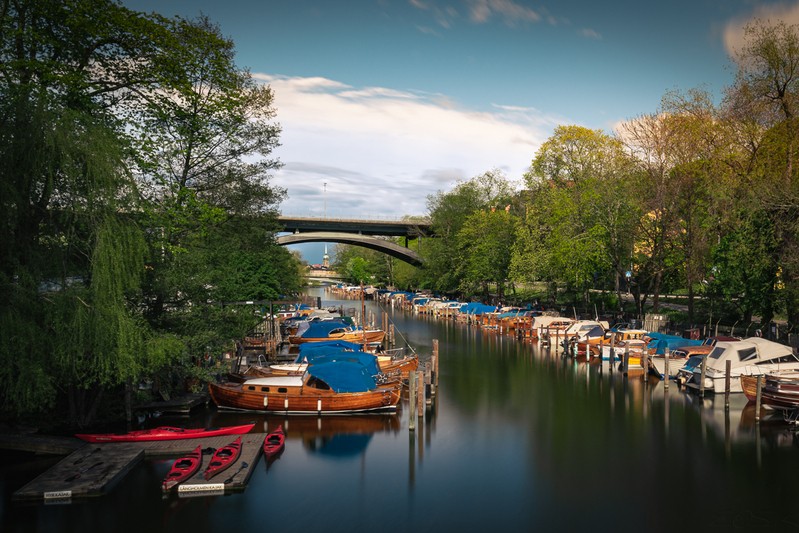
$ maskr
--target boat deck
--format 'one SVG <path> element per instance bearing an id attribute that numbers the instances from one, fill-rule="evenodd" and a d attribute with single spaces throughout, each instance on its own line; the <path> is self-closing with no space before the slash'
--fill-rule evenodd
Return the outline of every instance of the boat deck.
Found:
<path id="1" fill-rule="evenodd" d="M 18 501 L 68 502 L 72 499 L 98 497 L 107 493 L 137 465 L 146 458 L 177 458 L 190 452 L 199 445 L 203 448 L 219 448 L 232 442 L 237 436 L 221 436 L 195 439 L 133 443 L 87 443 L 63 459 L 13 494 L 12 499 Z M 211 459 L 211 453 L 203 453 L 203 462 L 197 474 L 179 486 L 179 495 L 218 494 L 228 492 L 240 492 L 244 490 L 255 467 L 262 454 L 262 445 L 265 437 L 265 433 L 249 433 L 242 436 L 241 454 L 237 461 L 227 469 L 208 481 L 201 476 Z M 152 490 L 161 490 L 160 484 Z"/>

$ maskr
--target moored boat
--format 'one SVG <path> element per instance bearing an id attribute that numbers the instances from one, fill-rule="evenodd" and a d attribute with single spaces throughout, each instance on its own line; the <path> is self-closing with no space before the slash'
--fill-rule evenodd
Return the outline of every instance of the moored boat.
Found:
<path id="1" fill-rule="evenodd" d="M 274 430 L 266 435 L 263 445 L 263 451 L 266 458 L 268 460 L 273 458 L 283 451 L 285 444 L 285 434 L 281 425 Z"/>
<path id="2" fill-rule="evenodd" d="M 230 467 L 238 458 L 240 454 L 242 445 L 241 437 L 237 437 L 234 441 L 227 445 L 217 449 L 214 453 L 211 460 L 204 473 L 205 480 L 209 480 L 216 475 Z"/>
<path id="3" fill-rule="evenodd" d="M 382 329 L 366 329 L 359 327 L 355 327 L 343 321 L 332 319 L 334 320 L 314 321 L 300 323 L 296 334 L 288 337 L 290 344 L 299 344 L 326 341 L 345 341 L 370 345 L 380 344 L 384 341 L 385 333 Z"/>
<path id="4" fill-rule="evenodd" d="M 166 492 L 170 490 L 175 486 L 191 477 L 198 471 L 202 461 L 202 450 L 201 446 L 197 446 L 193 451 L 182 457 L 174 461 L 162 484 L 162 489 Z"/>
<path id="5" fill-rule="evenodd" d="M 151 429 L 133 431 L 123 434 L 76 434 L 75 436 L 90 443 L 117 442 L 160 441 L 199 438 L 230 435 L 246 434 L 254 427 L 254 423 L 249 424 L 214 428 L 187 428 L 167 426 L 163 426 Z"/>
<path id="6" fill-rule="evenodd" d="M 396 411 L 401 395 L 402 383 L 399 379 L 380 384 L 383 380 L 379 371 L 354 361 L 330 361 L 309 366 L 303 375 L 277 376 L 251 379 L 241 383 L 229 382 L 208 384 L 211 397 L 219 408 L 293 414 L 329 414 L 374 411 Z"/>
<path id="7" fill-rule="evenodd" d="M 689 388 L 701 388 L 703 360 L 705 367 L 704 391 L 713 392 L 724 392 L 726 376 L 726 363 L 730 361 L 730 392 L 743 392 L 739 376 L 766 374 L 785 371 L 799 371 L 799 359 L 793 352 L 792 347 L 757 337 L 732 342 L 718 341 L 708 356 L 692 356 L 678 372 L 678 379 Z"/>
<path id="8" fill-rule="evenodd" d="M 799 409 L 799 371 L 793 370 L 770 372 L 761 377 L 761 404 L 772 409 L 791 411 Z M 755 401 L 757 392 L 757 375 L 741 375 L 740 379 L 741 387 L 748 400 Z"/>

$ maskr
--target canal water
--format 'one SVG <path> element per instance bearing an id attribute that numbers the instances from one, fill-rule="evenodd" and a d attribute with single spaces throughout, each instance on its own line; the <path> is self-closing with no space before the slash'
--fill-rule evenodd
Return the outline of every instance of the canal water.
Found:
<path id="1" fill-rule="evenodd" d="M 52 458 L 3 460 L 0 481 L 3 492 L 0 527 L 3 532 L 107 531 L 124 532 L 188 531 L 197 532 L 244 531 L 405 532 L 440 531 L 655 531 L 799 528 L 799 440 L 796 429 L 777 419 L 755 420 L 754 409 L 741 394 L 733 394 L 726 410 L 723 395 L 704 397 L 637 376 L 627 376 L 568 358 L 559 352 L 471 326 L 388 310 L 400 341 L 403 337 L 427 361 L 435 338 L 440 347 L 439 386 L 435 399 L 415 431 L 409 431 L 407 397 L 398 414 L 321 417 L 289 417 L 223 412 L 210 409 L 187 419 L 160 419 L 157 424 L 226 425 L 255 420 L 264 432 L 282 423 L 287 431 L 286 451 L 270 465 L 258 460 L 245 492 L 228 495 L 162 499 L 160 484 L 172 461 L 146 459 L 106 496 L 89 501 L 55 505 L 11 503 L 11 494 L 57 460 Z M 322 292 L 323 306 L 361 307 L 356 301 L 337 301 Z M 369 301 L 367 311 L 384 312 Z"/>

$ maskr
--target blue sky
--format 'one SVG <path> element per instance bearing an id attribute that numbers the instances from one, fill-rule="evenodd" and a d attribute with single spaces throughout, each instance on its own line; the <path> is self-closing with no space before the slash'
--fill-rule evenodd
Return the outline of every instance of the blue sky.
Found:
<path id="1" fill-rule="evenodd" d="M 558 124 L 577 124 L 611 133 L 619 123 L 656 111 L 665 92 L 702 87 L 720 98 L 723 89 L 733 83 L 735 68 L 730 55 L 741 44 L 741 27 L 754 17 L 799 24 L 799 1 L 705 0 L 640 1 L 508 0 L 122 0 L 131 9 L 192 18 L 202 13 L 212 18 L 236 44 L 238 64 L 274 89 L 282 146 L 274 153 L 284 165 L 272 182 L 287 189 L 289 198 L 281 205 L 284 214 L 313 216 L 387 218 L 426 214 L 426 196 L 496 168 L 512 181 L 520 180 L 541 143 L 549 137 Z"/>

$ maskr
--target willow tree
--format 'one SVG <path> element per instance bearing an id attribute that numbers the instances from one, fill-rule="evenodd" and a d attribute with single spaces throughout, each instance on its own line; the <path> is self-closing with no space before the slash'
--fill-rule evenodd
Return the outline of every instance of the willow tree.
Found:
<path id="1" fill-rule="evenodd" d="M 88 423 L 106 391 L 130 382 L 166 361 L 176 348 L 169 338 L 154 337 L 138 315 L 136 301 L 144 261 L 142 232 L 131 214 L 137 211 L 137 192 L 124 163 L 128 147 L 119 103 L 150 77 L 145 64 L 158 52 L 160 29 L 157 19 L 144 17 L 105 0 L 76 0 L 65 2 L 20 0 L 0 2 L 0 168 L 2 233 L 0 287 L 3 297 L 0 303 L 0 400 L 3 413 L 12 414 L 49 409 L 60 393 L 68 400 L 70 419 L 75 425 Z"/>

